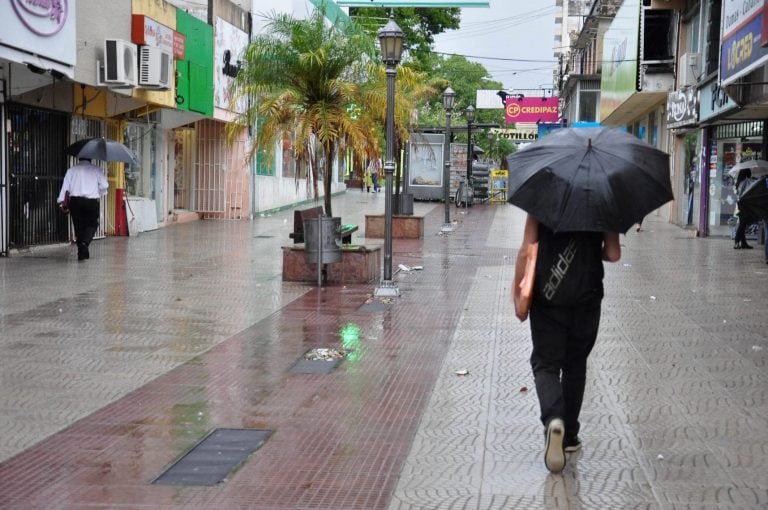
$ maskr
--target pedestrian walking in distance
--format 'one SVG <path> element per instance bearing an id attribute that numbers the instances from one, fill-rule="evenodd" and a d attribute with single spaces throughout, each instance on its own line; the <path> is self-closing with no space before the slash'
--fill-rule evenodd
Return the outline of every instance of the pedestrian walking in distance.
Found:
<path id="1" fill-rule="evenodd" d="M 603 260 L 617 262 L 621 254 L 618 233 L 586 232 L 554 232 L 529 214 L 526 221 L 523 243 L 518 253 L 515 275 L 515 289 L 520 288 L 528 245 L 538 243 L 532 302 L 530 308 L 530 325 L 533 348 L 530 360 L 541 411 L 541 420 L 545 428 L 545 466 L 553 473 L 560 473 L 566 464 L 565 452 L 577 451 L 582 446 L 578 435 L 580 428 L 579 417 L 585 388 L 587 359 L 595 343 L 598 331 L 603 293 Z M 527 314 L 515 311 L 522 322 L 527 318 Z"/>
<path id="2" fill-rule="evenodd" d="M 108 187 L 108 182 L 102 168 L 95 165 L 87 158 L 80 158 L 78 163 L 67 170 L 57 201 L 60 207 L 68 210 L 72 218 L 78 251 L 78 261 L 89 259 L 89 247 L 99 225 L 100 207 L 99 198 L 107 193 Z"/>

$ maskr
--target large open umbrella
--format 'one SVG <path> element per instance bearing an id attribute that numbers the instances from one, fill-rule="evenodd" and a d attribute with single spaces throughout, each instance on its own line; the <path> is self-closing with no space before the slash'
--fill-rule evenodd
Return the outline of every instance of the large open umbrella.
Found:
<path id="1" fill-rule="evenodd" d="M 645 216 L 673 198 L 669 174 L 669 158 L 667 154 L 649 145 L 633 135 L 611 128 L 566 128 L 555 131 L 507 158 L 510 171 L 508 185 L 509 202 L 521 208 L 555 231 L 596 231 L 625 233 Z"/>
<path id="2" fill-rule="evenodd" d="M 753 220 L 762 219 L 768 220 L 768 177 L 763 177 L 748 185 L 744 190 L 738 201 L 738 206 L 739 210 L 745 217 Z"/>
<path id="3" fill-rule="evenodd" d="M 737 179 L 739 172 L 743 169 L 750 169 L 753 178 L 765 175 L 768 175 L 768 161 L 762 160 L 750 160 L 738 163 L 729 169 L 728 173 L 732 178 Z"/>
<path id="4" fill-rule="evenodd" d="M 73 156 L 80 158 L 94 159 L 104 161 L 124 162 L 134 164 L 138 164 L 137 160 L 133 152 L 124 145 L 117 141 L 101 137 L 80 140 L 70 145 L 67 149 L 67 153 Z"/>

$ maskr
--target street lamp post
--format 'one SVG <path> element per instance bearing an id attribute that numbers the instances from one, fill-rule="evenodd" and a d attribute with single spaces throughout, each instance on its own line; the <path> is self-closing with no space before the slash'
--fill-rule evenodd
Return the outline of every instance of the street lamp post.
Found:
<path id="1" fill-rule="evenodd" d="M 387 88 L 386 117 L 386 160 L 384 164 L 385 180 L 385 213 L 383 277 L 379 286 L 375 289 L 374 296 L 399 297 L 399 290 L 397 286 L 392 280 L 392 220 L 393 174 L 395 169 L 394 150 L 394 112 L 396 68 L 402 57 L 404 33 L 394 20 L 394 16 L 390 15 L 388 23 L 378 31 L 382 61 L 386 66 Z"/>
<path id="2" fill-rule="evenodd" d="M 448 87 L 444 92 L 443 97 L 443 103 L 446 114 L 446 124 L 444 148 L 443 192 L 444 206 L 444 223 L 441 229 L 444 233 L 452 231 L 452 226 L 450 222 L 449 203 L 450 177 L 450 152 L 451 130 L 451 116 L 455 102 L 455 93 L 452 88 Z"/>
<path id="3" fill-rule="evenodd" d="M 473 151 L 472 142 L 472 125 L 475 119 L 475 111 L 474 106 L 470 105 L 466 108 L 465 113 L 467 121 L 467 132 L 468 136 L 467 145 L 467 185 L 468 187 L 471 180 L 472 172 L 472 155 Z"/>

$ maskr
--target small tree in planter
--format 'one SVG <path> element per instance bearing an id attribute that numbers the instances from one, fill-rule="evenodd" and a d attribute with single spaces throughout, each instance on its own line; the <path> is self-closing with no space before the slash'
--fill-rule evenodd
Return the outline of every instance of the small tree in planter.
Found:
<path id="1" fill-rule="evenodd" d="M 246 96 L 253 101 L 235 124 L 230 124 L 233 133 L 244 126 L 257 125 L 256 137 L 248 155 L 252 158 L 258 150 L 271 157 L 276 143 L 288 135 L 293 138 L 294 157 L 297 161 L 307 163 L 310 170 L 307 177 L 315 198 L 319 197 L 319 180 L 323 182 L 325 215 L 332 216 L 331 193 L 333 162 L 340 149 L 351 148 L 356 155 L 368 158 L 380 158 L 386 105 L 386 85 L 375 39 L 350 23 L 343 26 L 338 22 L 329 25 L 322 8 L 317 8 L 308 19 L 298 19 L 286 14 L 271 14 L 266 33 L 256 36 L 249 45 L 243 58 L 241 70 L 233 82 L 232 93 L 233 102 Z M 396 125 L 401 136 L 407 137 L 408 127 L 414 107 L 402 92 L 396 99 Z M 398 83 L 403 82 L 403 90 L 412 90 L 424 81 L 422 76 L 402 66 L 398 70 Z"/>
<path id="2" fill-rule="evenodd" d="M 325 214 L 332 217 L 331 190 L 333 162 L 339 150 L 347 146 L 372 157 L 378 154 L 378 128 L 369 115 L 356 115 L 351 107 L 359 100 L 359 86 L 351 78 L 363 74 L 365 62 L 371 62 L 370 56 L 375 49 L 370 38 L 349 28 L 344 30 L 336 24 L 328 25 L 322 9 L 318 9 L 307 19 L 297 19 L 285 14 L 272 14 L 267 25 L 267 32 L 254 38 L 246 50 L 240 72 L 233 83 L 232 98 L 249 97 L 253 102 L 240 117 L 240 125 L 257 125 L 256 137 L 250 149 L 250 158 L 261 149 L 271 158 L 276 142 L 286 135 L 293 137 L 294 156 L 296 160 L 308 163 L 308 184 L 312 186 L 315 198 L 319 198 L 319 180 L 323 183 Z"/>

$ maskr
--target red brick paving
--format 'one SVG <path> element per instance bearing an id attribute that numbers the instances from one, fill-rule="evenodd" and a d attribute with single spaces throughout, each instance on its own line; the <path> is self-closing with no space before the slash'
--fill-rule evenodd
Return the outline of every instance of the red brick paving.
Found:
<path id="1" fill-rule="evenodd" d="M 461 217 L 464 222 L 448 239 L 430 234 L 439 231 L 444 211 L 437 207 L 425 220 L 425 241 L 394 241 L 393 264 L 423 265 L 425 270 L 399 278 L 402 295 L 382 313 L 357 311 L 373 291 L 373 285 L 335 286 L 316 289 L 188 363 L 177 368 L 0 465 L 0 508 L 146 508 L 373 509 L 386 508 L 467 295 L 468 283 L 484 251 L 476 242 L 485 239 L 493 208 L 477 206 Z M 152 485 L 151 481 L 208 432 L 216 426 L 273 429 L 273 435 L 228 481 L 215 487 L 183 487 Z M 288 374 L 291 363 L 312 347 L 338 346 L 342 327 L 352 323 L 360 328 L 360 339 L 348 346 L 354 350 L 331 375 Z"/>

